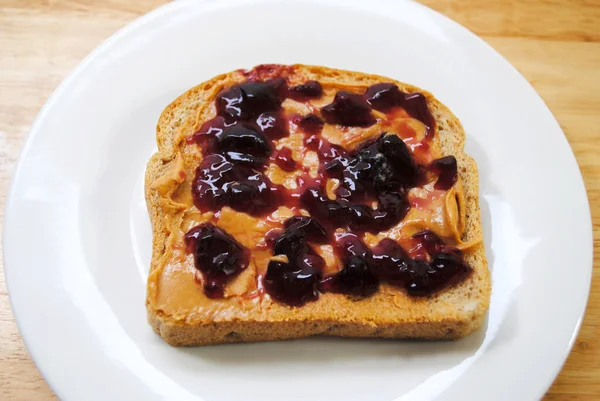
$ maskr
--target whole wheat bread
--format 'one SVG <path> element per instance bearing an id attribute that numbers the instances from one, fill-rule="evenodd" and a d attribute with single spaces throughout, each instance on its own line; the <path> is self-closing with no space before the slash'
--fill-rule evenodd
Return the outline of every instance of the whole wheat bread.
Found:
<path id="1" fill-rule="evenodd" d="M 213 78 L 187 91 L 171 103 L 162 113 L 158 121 L 156 135 L 158 149 L 147 165 L 145 191 L 153 232 L 153 250 L 147 300 L 148 319 L 155 332 L 172 345 L 193 345 L 248 341 L 278 340 L 317 335 L 353 337 L 409 338 L 428 339 L 454 339 L 462 337 L 479 328 L 488 308 L 491 288 L 483 241 L 470 248 L 464 258 L 474 271 L 463 281 L 430 297 L 409 297 L 401 291 L 381 291 L 368 298 L 353 300 L 342 294 L 323 293 L 318 300 L 296 308 L 272 301 L 269 297 L 259 300 L 222 303 L 210 300 L 200 305 L 188 305 L 175 313 L 162 307 L 156 302 L 159 293 L 165 300 L 168 294 L 161 293 L 165 284 L 165 271 L 172 268 L 177 259 L 172 257 L 182 239 L 182 233 L 174 221 L 181 220 L 187 206 L 184 201 L 199 156 L 185 140 L 204 122 L 213 117 L 215 112 L 211 104 L 221 89 L 248 79 L 241 71 L 234 71 Z M 429 93 L 418 88 L 386 77 L 314 66 L 295 65 L 284 68 L 289 83 L 296 84 L 311 80 L 340 83 L 349 88 L 393 81 L 405 93 L 419 92 L 425 94 L 430 111 L 436 122 L 434 140 L 443 155 L 454 155 L 458 163 L 458 171 L 464 192 L 466 218 L 462 240 L 466 242 L 482 238 L 478 192 L 478 171 L 475 161 L 464 153 L 465 134 L 462 125 L 452 112 Z M 266 67 L 262 72 L 264 78 L 268 78 L 271 71 Z M 171 290 L 178 285 L 188 285 L 170 283 Z M 280 74 L 282 69 L 274 70 L 272 74 Z"/>

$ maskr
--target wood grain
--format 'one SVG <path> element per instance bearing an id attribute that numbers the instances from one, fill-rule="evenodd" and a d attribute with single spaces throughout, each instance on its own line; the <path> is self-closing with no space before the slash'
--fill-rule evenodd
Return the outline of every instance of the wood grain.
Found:
<path id="1" fill-rule="evenodd" d="M 595 256 L 600 252 L 600 95 L 600 2 L 595 0 L 541 0 L 537 1 L 519 0 L 488 1 L 484 0 L 423 0 L 422 2 L 462 24 L 481 36 L 508 59 L 532 84 L 550 107 L 566 134 L 581 167 L 592 208 Z M 165 2 L 161 0 L 140 0 L 133 2 L 114 0 L 0 0 L 0 221 L 2 216 L 8 181 L 20 147 L 33 119 L 51 92 L 76 64 L 106 37 L 130 21 Z M 544 400 L 549 401 L 594 401 L 600 399 L 600 263 L 596 259 L 587 314 L 571 355 Z M 55 398 L 28 355 L 10 311 L 3 274 L 0 267 L 0 400 L 50 400 Z"/>

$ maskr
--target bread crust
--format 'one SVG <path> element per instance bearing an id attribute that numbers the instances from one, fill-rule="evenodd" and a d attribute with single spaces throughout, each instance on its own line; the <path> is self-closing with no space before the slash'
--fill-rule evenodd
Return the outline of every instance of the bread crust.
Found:
<path id="1" fill-rule="evenodd" d="M 465 280 L 445 290 L 426 298 L 410 298 L 401 293 L 396 297 L 378 293 L 364 300 L 352 300 L 341 294 L 323 293 L 318 301 L 296 309 L 273 302 L 267 310 L 246 311 L 232 315 L 231 319 L 192 319 L 170 315 L 154 307 L 150 299 L 150 286 L 146 302 L 149 323 L 164 340 L 176 346 L 213 344 L 246 341 L 282 340 L 317 335 L 352 337 L 411 338 L 435 340 L 461 338 L 478 329 L 482 323 L 489 305 L 491 286 L 483 240 L 465 253 L 465 260 L 474 270 Z M 156 269 L 166 250 L 170 232 L 162 217 L 166 211 L 159 192 L 154 184 L 178 162 L 176 148 L 184 133 L 189 134 L 203 116 L 203 104 L 226 82 L 240 82 L 246 79 L 239 70 L 213 78 L 187 91 L 170 104 L 162 113 L 158 121 L 156 135 L 158 150 L 148 162 L 145 180 L 145 195 L 153 230 L 153 249 L 150 273 Z M 466 214 L 465 227 L 462 240 L 466 242 L 482 238 L 479 198 L 479 182 L 477 166 L 474 160 L 464 152 L 465 133 L 459 119 L 431 94 L 411 85 L 385 77 L 317 66 L 295 65 L 285 67 L 286 74 L 293 79 L 342 82 L 346 85 L 369 85 L 381 82 L 394 82 L 404 93 L 421 92 L 427 99 L 429 108 L 436 122 L 434 139 L 444 155 L 454 155 L 457 159 L 459 176 L 463 184 Z"/>

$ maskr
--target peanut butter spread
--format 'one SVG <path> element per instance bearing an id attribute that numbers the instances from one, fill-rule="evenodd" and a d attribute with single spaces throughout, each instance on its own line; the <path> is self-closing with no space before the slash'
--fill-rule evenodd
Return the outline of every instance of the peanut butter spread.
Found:
<path id="1" fill-rule="evenodd" d="M 188 322 L 209 315 L 216 321 L 226 318 L 229 308 L 251 309 L 273 302 L 262 290 L 261 280 L 271 260 L 283 260 L 285 256 L 273 254 L 265 239 L 270 231 L 282 229 L 285 220 L 299 214 L 310 216 L 306 209 L 294 210 L 286 206 L 281 206 L 263 218 L 236 211 L 227 205 L 216 211 L 200 211 L 194 204 L 191 187 L 195 171 L 203 157 L 202 148 L 188 140 L 208 120 L 217 114 L 214 100 L 220 91 L 239 82 L 230 78 L 213 87 L 200 105 L 195 121 L 181 124 L 179 136 L 174 140 L 175 158 L 159 178 L 149 184 L 159 195 L 164 214 L 161 219 L 169 233 L 161 259 L 151 272 L 148 281 L 148 302 L 153 309 Z M 397 241 L 410 254 L 419 250 L 412 248 L 412 235 L 427 229 L 457 249 L 466 250 L 479 241 L 464 243 L 460 240 L 465 228 L 465 201 L 460 177 L 449 189 L 435 189 L 436 176 L 428 176 L 430 180 L 408 192 L 409 210 L 405 217 L 394 227 L 376 234 L 367 232 L 359 236 L 370 247 L 375 247 L 384 237 Z M 194 256 L 186 251 L 184 236 L 191 228 L 208 221 L 232 236 L 251 253 L 248 267 L 226 285 L 223 299 L 210 299 L 202 292 L 202 276 L 194 266 Z M 426 165 L 443 156 L 436 141 L 426 141 L 427 126 L 401 108 L 387 114 L 376 110 L 371 111 L 375 123 L 367 127 L 353 126 L 325 123 L 320 137 L 351 152 L 384 132 L 399 136 L 409 148 L 416 163 Z M 289 136 L 274 140 L 274 149 L 289 148 L 298 168 L 292 171 L 286 171 L 273 162 L 263 172 L 273 183 L 291 190 L 298 189 L 298 178 L 307 171 L 313 179 L 319 176 L 319 155 L 316 151 L 307 149 L 304 141 L 306 136 L 295 122 L 295 117 L 310 114 L 319 115 L 322 108 L 332 102 L 339 90 L 361 93 L 368 87 L 357 85 L 350 87 L 333 82 L 321 82 L 324 92 L 319 98 L 300 102 L 289 98 L 282 102 L 283 112 L 289 122 Z M 344 266 L 330 244 L 315 244 L 311 247 L 325 262 L 324 276 L 339 272 Z M 329 177 L 326 182 L 326 196 L 334 201 L 340 181 Z M 397 288 L 383 284 L 378 291 L 399 292 Z"/>

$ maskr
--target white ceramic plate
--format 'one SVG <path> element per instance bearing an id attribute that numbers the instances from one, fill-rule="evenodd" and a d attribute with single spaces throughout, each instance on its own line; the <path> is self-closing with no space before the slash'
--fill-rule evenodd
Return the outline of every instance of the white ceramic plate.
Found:
<path id="1" fill-rule="evenodd" d="M 571 347 L 581 321 L 589 289 L 592 259 L 592 240 L 589 208 L 580 172 L 559 125 L 526 80 L 489 46 L 459 25 L 416 3 L 401 1 L 251 1 L 177 1 L 143 17 L 113 36 L 83 61 L 47 102 L 35 123 L 14 174 L 6 211 L 4 238 L 5 266 L 12 306 L 28 348 L 45 378 L 62 400 L 375 400 L 532 400 L 540 398 L 558 372 Z M 429 89 L 463 121 L 468 137 L 466 150 L 479 162 L 485 239 L 493 280 L 493 294 L 488 320 L 480 332 L 458 342 L 399 342 L 319 338 L 277 343 L 229 345 L 186 349 L 170 348 L 146 324 L 145 283 L 150 261 L 151 232 L 143 198 L 143 177 L 146 161 L 155 149 L 155 124 L 162 109 L 181 92 L 219 73 L 266 62 L 318 64 L 385 75 Z"/>

